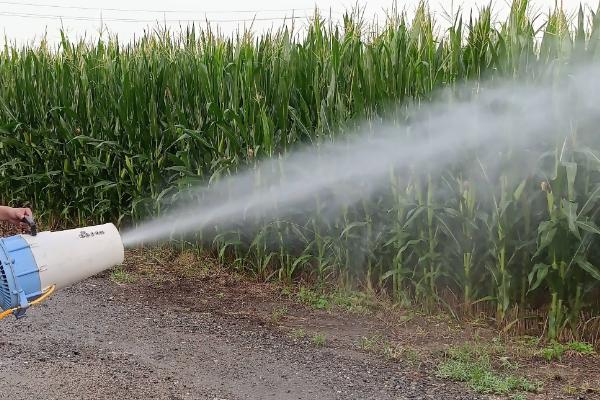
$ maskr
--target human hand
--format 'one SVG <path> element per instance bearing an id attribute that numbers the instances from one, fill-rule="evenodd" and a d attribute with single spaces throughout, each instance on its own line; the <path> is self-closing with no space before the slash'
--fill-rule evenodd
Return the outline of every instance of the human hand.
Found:
<path id="1" fill-rule="evenodd" d="M 32 211 L 28 208 L 16 208 L 5 206 L 0 206 L 0 219 L 7 221 L 12 224 L 23 227 L 28 227 L 30 226 L 22 221 L 25 216 L 32 216 Z"/>

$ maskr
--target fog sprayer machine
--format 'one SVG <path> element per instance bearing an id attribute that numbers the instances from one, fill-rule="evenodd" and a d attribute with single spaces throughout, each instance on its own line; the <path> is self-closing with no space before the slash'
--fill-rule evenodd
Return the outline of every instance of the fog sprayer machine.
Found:
<path id="1" fill-rule="evenodd" d="M 0 239 L 0 309 L 0 319 L 13 315 L 18 319 L 24 317 L 29 307 L 42 302 L 55 291 L 87 278 L 123 262 L 124 256 L 124 248 L 118 229 L 112 223 L 75 229 L 51 232 L 47 231 L 38 233 L 34 220 L 30 217 L 25 217 L 23 221 L 30 226 L 30 234 L 20 234 Z"/>

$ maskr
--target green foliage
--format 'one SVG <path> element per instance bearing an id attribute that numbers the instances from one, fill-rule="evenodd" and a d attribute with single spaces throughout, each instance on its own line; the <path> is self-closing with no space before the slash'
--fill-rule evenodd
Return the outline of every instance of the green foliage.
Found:
<path id="1" fill-rule="evenodd" d="M 481 393 L 500 394 L 508 394 L 521 391 L 532 392 L 539 390 L 540 384 L 536 382 L 532 382 L 525 378 L 506 373 L 506 371 L 497 371 L 498 369 L 511 370 L 516 369 L 511 364 L 504 361 L 500 367 L 495 367 L 492 362 L 492 356 L 488 352 L 477 346 L 465 346 L 463 347 L 453 348 L 449 351 L 448 358 L 438 366 L 438 376 L 449 379 L 465 382 L 476 391 Z"/>
<path id="2" fill-rule="evenodd" d="M 299 301 L 310 306 L 316 309 L 325 309 L 329 308 L 331 304 L 326 295 L 323 294 L 305 287 L 301 287 L 297 295 Z"/>
<path id="3" fill-rule="evenodd" d="M 377 335 L 372 335 L 374 336 L 362 336 L 359 341 L 359 346 L 362 350 L 367 351 L 375 351 L 380 346 L 383 341 L 381 337 Z"/>
<path id="4" fill-rule="evenodd" d="M 271 313 L 271 320 L 274 324 L 278 322 L 288 314 L 288 310 L 286 306 L 282 306 L 280 307 L 274 308 Z"/>
<path id="5" fill-rule="evenodd" d="M 573 341 L 566 344 L 563 344 L 556 342 L 551 343 L 550 345 L 540 350 L 539 353 L 542 357 L 549 361 L 556 360 L 561 360 L 565 352 L 569 350 L 583 355 L 588 355 L 595 354 L 594 348 L 591 344 L 577 341 Z"/>
<path id="6" fill-rule="evenodd" d="M 571 350 L 580 354 L 588 355 L 595 354 L 595 351 L 592 345 L 588 343 L 576 341 L 572 341 L 574 342 L 569 342 L 567 346 Z"/>
<path id="7" fill-rule="evenodd" d="M 297 329 L 293 329 L 290 334 L 292 338 L 297 339 L 303 339 L 306 337 L 307 333 L 303 329 L 299 328 Z"/>
<path id="8" fill-rule="evenodd" d="M 324 346 L 326 342 L 326 338 L 325 334 L 319 333 L 317 333 L 313 335 L 312 339 L 312 343 L 317 346 L 319 347 L 323 347 Z"/>
<path id="9" fill-rule="evenodd" d="M 130 273 L 119 266 L 111 271 L 110 277 L 115 283 L 124 284 L 131 283 L 135 281 L 135 278 Z"/>

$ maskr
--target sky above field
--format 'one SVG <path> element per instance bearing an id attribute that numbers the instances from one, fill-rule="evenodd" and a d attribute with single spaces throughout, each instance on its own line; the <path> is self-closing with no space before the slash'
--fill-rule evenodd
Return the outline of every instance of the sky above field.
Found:
<path id="1" fill-rule="evenodd" d="M 391 0 L 318 0 L 256 0 L 249 2 L 238 0 L 205 1 L 173 0 L 166 2 L 162 0 L 103 0 L 100 5 L 97 1 L 55 0 L 0 1 L 0 28 L 7 39 L 20 43 L 36 41 L 46 32 L 49 40 L 53 42 L 58 41 L 61 25 L 71 38 L 88 37 L 97 37 L 101 27 L 120 37 L 124 41 L 140 35 L 148 26 L 156 26 L 157 22 L 175 29 L 193 23 L 204 25 L 209 21 L 212 27 L 218 27 L 223 34 L 230 34 L 251 25 L 257 33 L 293 21 L 298 30 L 306 25 L 308 17 L 312 15 L 317 4 L 322 13 L 329 15 L 334 19 L 339 19 L 342 13 L 358 4 L 362 7 L 366 19 L 384 21 L 386 13 L 395 2 Z M 437 16 L 438 28 L 442 30 L 447 22 L 446 13 L 456 11 L 459 7 L 466 13 L 470 10 L 476 11 L 479 6 L 488 4 L 490 0 L 430 0 L 429 5 L 432 12 Z M 580 3 L 595 10 L 598 6 L 598 0 L 562 0 L 563 7 L 574 15 Z M 532 0 L 532 13 L 546 13 L 555 4 L 555 0 Z M 500 19 L 507 14 L 510 0 L 493 0 L 494 10 Z M 397 0 L 398 9 L 405 9 L 409 15 L 416 7 L 419 0 Z"/>

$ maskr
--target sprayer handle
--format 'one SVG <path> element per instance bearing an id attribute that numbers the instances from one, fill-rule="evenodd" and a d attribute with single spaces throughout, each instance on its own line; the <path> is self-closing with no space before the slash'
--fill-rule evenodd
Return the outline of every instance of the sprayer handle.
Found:
<path id="1" fill-rule="evenodd" d="M 23 222 L 29 225 L 30 229 L 30 232 L 32 236 L 36 236 L 37 234 L 37 227 L 35 222 L 32 216 L 29 216 L 27 215 L 22 218 L 22 222 Z"/>

